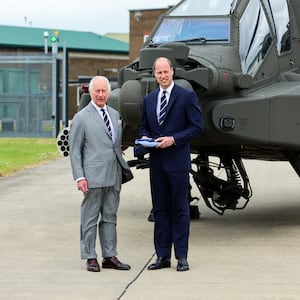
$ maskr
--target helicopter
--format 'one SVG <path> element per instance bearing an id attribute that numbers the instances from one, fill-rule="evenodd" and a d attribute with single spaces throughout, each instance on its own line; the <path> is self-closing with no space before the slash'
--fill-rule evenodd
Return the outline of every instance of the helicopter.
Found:
<path id="1" fill-rule="evenodd" d="M 246 207 L 253 193 L 248 176 L 243 163 L 243 159 L 252 159 L 268 161 L 288 161 L 300 177 L 300 2 L 296 0 L 182 0 L 159 18 L 135 60 L 120 70 L 118 81 L 118 87 L 111 92 L 108 103 L 119 111 L 124 122 L 123 135 L 123 146 L 133 147 L 139 132 L 143 97 L 158 87 L 153 72 L 153 65 L 156 58 L 165 56 L 171 60 L 174 70 L 174 83 L 183 87 L 194 90 L 199 99 L 204 119 L 204 133 L 199 137 L 191 141 L 192 166 L 191 175 L 206 205 L 218 214 L 223 215 L 226 210 L 238 210 Z M 147 168 L 147 158 L 141 157 L 129 163 L 138 168 Z M 215 170 L 225 169 L 222 176 L 216 175 Z"/>

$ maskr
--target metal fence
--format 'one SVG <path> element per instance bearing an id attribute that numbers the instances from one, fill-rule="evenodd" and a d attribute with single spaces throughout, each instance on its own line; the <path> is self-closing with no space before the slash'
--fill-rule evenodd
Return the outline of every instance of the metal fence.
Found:
<path id="1" fill-rule="evenodd" d="M 35 55 L 31 54 L 26 56 L 12 55 L 0 55 L 0 137 L 53 137 L 57 131 L 55 119 L 59 117 L 56 115 L 55 102 L 61 103 L 57 97 L 58 93 L 55 92 L 57 87 L 53 88 L 53 85 L 57 83 L 56 78 L 53 81 L 53 76 L 58 77 L 53 72 L 57 72 L 56 59 L 49 55 Z"/>

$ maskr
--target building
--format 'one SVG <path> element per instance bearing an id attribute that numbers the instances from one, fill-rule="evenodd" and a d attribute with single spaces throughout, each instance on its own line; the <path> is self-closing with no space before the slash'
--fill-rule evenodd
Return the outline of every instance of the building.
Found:
<path id="1" fill-rule="evenodd" d="M 60 65 L 56 75 L 60 75 L 58 84 L 60 91 L 62 88 L 60 83 L 67 75 L 67 93 L 68 119 L 72 118 L 77 109 L 77 92 L 80 79 L 102 74 L 113 80 L 117 78 L 119 70 L 129 62 L 129 47 L 128 43 L 90 32 L 85 32 L 26 27 L 8 26 L 0 25 L 0 135 L 9 136 L 43 136 L 52 135 L 53 120 L 58 118 L 54 104 L 53 96 L 55 81 L 53 83 L 53 57 L 57 58 L 61 63 L 63 55 L 67 54 L 67 61 L 64 62 L 65 66 Z M 67 74 L 63 74 L 63 69 L 67 65 Z"/>
<path id="2" fill-rule="evenodd" d="M 53 55 L 61 60 L 66 57 L 67 72 L 67 93 L 66 105 L 67 115 L 66 119 L 71 119 L 77 110 L 78 102 L 78 90 L 82 82 L 87 82 L 93 75 L 103 75 L 112 80 L 117 80 L 120 69 L 138 57 L 141 48 L 145 40 L 155 24 L 159 16 L 170 9 L 129 10 L 130 28 L 130 34 L 109 33 L 104 36 L 89 32 L 85 32 L 44 28 L 21 27 L 0 25 L 0 134 L 12 136 L 27 135 L 47 135 L 52 126 L 52 137 L 53 133 L 53 120 L 62 118 L 62 111 L 59 116 L 54 106 L 58 107 L 53 97 L 55 92 L 52 87 L 56 84 L 53 80 Z M 64 77 L 61 63 L 57 71 L 60 75 L 58 86 Z M 57 92 L 57 99 L 60 91 Z"/>
<path id="3" fill-rule="evenodd" d="M 129 56 L 129 61 L 131 62 L 139 56 L 139 52 L 159 17 L 161 15 L 167 12 L 171 7 L 167 8 L 161 9 L 149 9 L 139 10 L 141 9 L 134 10 L 130 10 L 130 28 L 129 43 L 130 47 Z"/>

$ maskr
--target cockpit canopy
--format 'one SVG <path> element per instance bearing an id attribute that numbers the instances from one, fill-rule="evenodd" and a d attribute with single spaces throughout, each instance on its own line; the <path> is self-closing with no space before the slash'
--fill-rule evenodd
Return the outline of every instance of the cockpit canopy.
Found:
<path id="1" fill-rule="evenodd" d="M 290 19 L 288 7 L 288 0 L 245 0 L 241 1 L 237 0 L 186 0 L 181 2 L 163 16 L 150 37 L 148 42 L 153 46 L 166 43 L 179 42 L 183 42 L 189 45 L 209 45 L 238 46 L 240 57 L 240 61 L 241 71 L 246 74 L 255 75 L 268 53 L 271 47 L 275 47 L 278 55 L 280 56 L 291 50 L 290 23 Z M 236 9 L 240 12 L 237 15 L 235 11 Z"/>
<path id="2" fill-rule="evenodd" d="M 169 42 L 191 41 L 208 42 L 230 42 L 230 19 L 229 15 L 232 8 L 232 0 L 218 0 L 206 1 L 205 4 L 201 1 L 197 0 L 190 0 L 188 1 L 184 1 L 168 13 L 163 19 L 159 27 L 156 31 L 152 38 L 152 42 L 155 44 L 159 44 Z"/>

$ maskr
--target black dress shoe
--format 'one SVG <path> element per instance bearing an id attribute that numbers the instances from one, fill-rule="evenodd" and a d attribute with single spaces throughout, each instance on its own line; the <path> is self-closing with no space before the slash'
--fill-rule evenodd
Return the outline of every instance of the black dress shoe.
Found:
<path id="1" fill-rule="evenodd" d="M 165 268 L 169 268 L 171 265 L 170 259 L 166 258 L 158 257 L 155 263 L 152 264 L 148 266 L 148 270 L 153 270 Z"/>
<path id="2" fill-rule="evenodd" d="M 177 271 L 185 271 L 189 270 L 189 265 L 186 258 L 179 258 L 178 261 L 177 267 Z"/>
<path id="3" fill-rule="evenodd" d="M 87 271 L 96 272 L 100 272 L 100 267 L 97 261 L 97 259 L 88 259 L 86 263 L 86 265 Z"/>
<path id="4" fill-rule="evenodd" d="M 113 256 L 115 257 L 104 258 L 102 264 L 102 268 L 107 268 L 119 270 L 128 270 L 132 267 L 129 266 L 131 265 L 125 264 L 119 261 L 117 257 Z"/>

